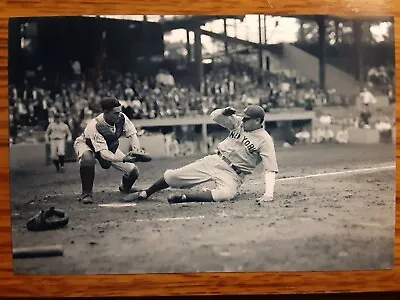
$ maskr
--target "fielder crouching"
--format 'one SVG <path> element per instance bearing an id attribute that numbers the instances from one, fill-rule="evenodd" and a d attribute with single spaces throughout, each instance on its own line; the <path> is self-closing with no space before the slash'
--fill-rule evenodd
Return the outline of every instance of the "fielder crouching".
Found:
<path id="1" fill-rule="evenodd" d="M 139 175 L 139 170 L 134 162 L 139 160 L 129 154 L 125 154 L 119 148 L 119 140 L 122 135 L 128 138 L 132 149 L 141 149 L 139 140 L 137 136 L 137 131 L 134 125 L 124 113 L 122 113 L 122 108 L 120 102 L 115 98 L 106 98 L 101 101 L 102 113 L 89 122 L 81 135 L 74 141 L 74 148 L 77 155 L 80 166 L 80 173 L 82 188 L 82 203 L 87 204 L 94 202 L 92 193 L 95 174 L 95 168 L 96 160 L 103 169 L 109 169 L 111 166 L 123 173 L 122 180 L 119 189 L 122 193 L 129 193 L 133 191 L 132 187 Z"/>
<path id="2" fill-rule="evenodd" d="M 218 153 L 207 156 L 181 168 L 165 171 L 162 177 L 146 190 L 130 194 L 125 197 L 125 201 L 132 201 L 146 199 L 156 192 L 169 187 L 176 188 L 189 188 L 212 180 L 217 186 L 213 189 L 208 191 L 195 193 L 186 193 L 173 195 L 168 198 L 168 203 L 226 201 L 235 197 L 246 176 L 252 173 L 259 163 L 263 161 L 264 169 L 265 188 L 263 196 L 257 199 L 257 203 L 273 200 L 274 195 L 275 179 L 278 168 L 274 144 L 272 138 L 264 128 L 265 113 L 262 107 L 255 105 L 249 105 L 242 116 L 237 116 L 235 109 L 229 107 L 215 110 L 211 114 L 212 119 L 218 124 L 226 128 L 230 131 L 226 139 L 218 144 Z"/>

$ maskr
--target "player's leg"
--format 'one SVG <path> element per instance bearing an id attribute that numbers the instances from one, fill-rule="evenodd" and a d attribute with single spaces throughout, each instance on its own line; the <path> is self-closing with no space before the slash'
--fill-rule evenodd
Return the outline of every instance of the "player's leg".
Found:
<path id="1" fill-rule="evenodd" d="M 228 201 L 233 199 L 237 194 L 238 189 L 242 185 L 243 181 L 240 177 L 236 176 L 236 174 L 226 173 L 221 173 L 221 177 L 215 178 L 216 186 L 211 192 L 214 200 L 218 202 L 219 201 Z"/>
<path id="2" fill-rule="evenodd" d="M 170 187 L 173 188 L 189 188 L 211 180 L 211 176 L 209 175 L 208 171 L 211 167 L 208 162 L 208 157 L 205 157 L 183 167 L 176 169 L 169 169 L 164 172 L 163 176 L 148 188 L 140 192 L 135 193 L 131 194 L 124 198 L 125 201 L 132 201 L 146 199 L 150 197 L 153 194 L 157 192 Z"/>
<path id="3" fill-rule="evenodd" d="M 56 140 L 51 140 L 50 143 L 50 157 L 52 161 L 56 168 L 57 172 L 59 172 L 60 168 L 59 161 L 57 153 L 58 145 L 58 141 Z"/>
<path id="4" fill-rule="evenodd" d="M 60 169 L 63 173 L 64 170 L 65 156 L 65 149 L 66 145 L 65 144 L 65 140 L 63 139 L 59 140 L 58 141 L 58 148 L 57 146 L 59 165 L 60 163 Z"/>
<path id="5" fill-rule="evenodd" d="M 198 202 L 215 202 L 214 198 L 212 194 L 212 191 L 204 191 L 200 192 L 194 192 L 188 193 L 176 194 L 172 195 L 167 199 L 170 204 L 173 203 L 177 203 Z"/>
<path id="6" fill-rule="evenodd" d="M 226 201 L 232 199 L 236 194 L 238 189 L 244 180 L 234 172 L 226 163 L 221 161 L 217 156 L 213 155 L 210 160 L 210 167 L 212 170 L 211 176 L 216 185 L 214 189 L 208 191 L 193 193 L 188 193 L 176 194 L 169 197 L 168 200 L 169 203 L 198 202 L 211 202 Z"/>
<path id="7" fill-rule="evenodd" d="M 124 193 L 130 193 L 135 192 L 138 190 L 133 188 L 132 187 L 138 178 L 139 176 L 139 170 L 137 166 L 133 163 L 113 162 L 112 165 L 115 169 L 119 170 L 124 173 L 123 174 L 120 186 L 119 185 L 119 190 Z M 126 155 L 119 149 L 118 148 L 115 154 L 118 158 L 119 157 L 123 158 Z"/>
<path id="8" fill-rule="evenodd" d="M 78 160 L 80 167 L 80 174 L 82 190 L 82 201 L 85 205 L 93 202 L 93 188 L 95 173 L 95 166 L 96 162 L 94 154 L 90 148 L 84 143 L 76 140 L 74 144 L 74 149 L 77 155 Z"/>

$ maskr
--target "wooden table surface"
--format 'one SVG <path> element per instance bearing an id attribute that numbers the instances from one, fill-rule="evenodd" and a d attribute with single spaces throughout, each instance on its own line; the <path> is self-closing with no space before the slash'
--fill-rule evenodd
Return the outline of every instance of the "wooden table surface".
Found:
<path id="1" fill-rule="evenodd" d="M 65 296 L 147 296 L 170 295 L 213 295 L 228 294 L 233 295 L 266 294 L 327 293 L 394 291 L 400 291 L 400 279 L 399 222 L 396 222 L 396 250 L 395 269 L 391 271 L 274 273 L 180 274 L 172 275 L 92 276 L 13 276 L 10 217 L 8 124 L 7 69 L 8 17 L 15 16 L 82 15 L 87 14 L 163 14 L 167 15 L 180 14 L 216 14 L 220 15 L 235 14 L 331 14 L 360 17 L 369 15 L 392 16 L 399 17 L 399 6 L 390 1 L 370 0 L 307 0 L 302 2 L 298 0 L 217 0 L 169 0 L 156 0 L 150 1 L 140 0 L 96 1 L 92 0 L 80 1 L 74 0 L 64 1 L 48 0 L 44 1 L 28 0 L 2 0 L 0 4 L 0 97 L 1 101 L 0 112 L 0 160 L 1 164 L 0 213 L 0 296 L 60 297 Z M 400 37 L 400 27 L 396 19 L 395 24 L 395 37 L 397 45 Z M 396 73 L 398 69 L 398 47 L 396 47 Z M 397 143 L 396 162 L 399 155 Z M 399 221 L 399 209 L 397 208 L 397 221 Z M 396 86 L 397 92 L 399 87 L 397 79 Z M 398 108 L 395 113 L 398 121 Z M 400 195 L 397 190 L 396 199 Z"/>

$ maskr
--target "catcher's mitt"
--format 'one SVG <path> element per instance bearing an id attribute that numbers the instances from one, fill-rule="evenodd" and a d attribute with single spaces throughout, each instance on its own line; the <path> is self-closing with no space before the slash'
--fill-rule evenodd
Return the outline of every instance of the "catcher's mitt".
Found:
<path id="1" fill-rule="evenodd" d="M 133 149 L 127 153 L 124 159 L 124 162 L 147 162 L 152 160 L 152 156 L 148 153 L 142 149 L 139 149 L 135 147 Z"/>
<path id="2" fill-rule="evenodd" d="M 52 207 L 45 211 L 43 210 L 38 214 L 30 219 L 27 223 L 26 226 L 29 231 L 40 231 L 56 229 L 61 228 L 67 225 L 69 221 L 69 218 L 65 212 L 61 210 Z"/>

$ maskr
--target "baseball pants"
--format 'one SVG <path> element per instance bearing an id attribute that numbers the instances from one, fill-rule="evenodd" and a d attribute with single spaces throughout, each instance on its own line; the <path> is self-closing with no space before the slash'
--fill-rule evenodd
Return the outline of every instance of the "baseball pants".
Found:
<path id="1" fill-rule="evenodd" d="M 59 156 L 64 156 L 65 154 L 65 140 L 63 139 L 52 139 L 54 140 L 50 140 L 50 156 L 52 160 L 54 160 L 58 159 Z"/>
<path id="2" fill-rule="evenodd" d="M 190 188 L 206 182 L 210 182 L 211 181 L 215 183 L 215 188 L 211 190 L 212 197 L 216 201 L 224 201 L 229 200 L 236 196 L 238 189 L 243 184 L 244 176 L 239 175 L 225 162 L 217 155 L 209 155 L 185 166 L 174 170 L 169 169 L 164 172 L 164 179 L 169 186 L 173 188 Z"/>

